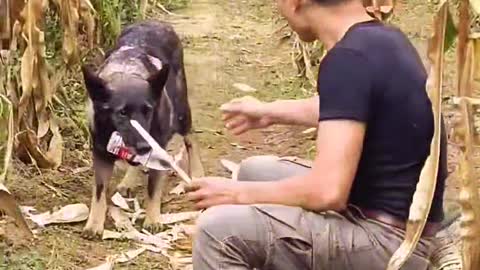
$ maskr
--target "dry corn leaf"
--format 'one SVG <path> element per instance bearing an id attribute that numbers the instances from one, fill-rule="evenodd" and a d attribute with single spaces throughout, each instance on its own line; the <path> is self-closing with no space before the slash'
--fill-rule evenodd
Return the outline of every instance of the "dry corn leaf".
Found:
<path id="1" fill-rule="evenodd" d="M 58 210 L 53 212 L 49 211 L 39 214 L 33 214 L 28 211 L 27 214 L 28 218 L 41 227 L 45 227 L 45 226 L 50 224 L 67 223 L 74 223 L 81 222 L 87 220 L 89 212 L 89 208 L 84 204 L 71 204 L 63 207 Z"/>
<path id="2" fill-rule="evenodd" d="M 161 216 L 162 224 L 171 224 L 189 220 L 196 218 L 199 214 L 201 212 L 197 211 L 191 211 L 187 212 L 174 213 L 166 214 L 162 214 Z"/>
<path id="3" fill-rule="evenodd" d="M 480 14 L 480 1 L 478 0 L 471 0 L 469 1 L 472 8 L 475 12 L 476 14 Z"/>
<path id="4" fill-rule="evenodd" d="M 469 31 L 470 18 L 469 9 L 469 0 L 459 0 L 459 9 L 458 7 L 459 16 L 458 34 L 457 41 L 458 39 L 457 48 L 457 96 L 471 96 L 470 89 L 465 87 L 466 86 L 461 85 L 463 80 L 464 66 L 465 61 L 467 61 L 466 54 Z"/>
<path id="5" fill-rule="evenodd" d="M 102 238 L 103 240 L 116 239 L 121 239 L 125 238 L 125 234 L 123 233 L 107 230 L 106 229 L 103 231 Z"/>
<path id="6" fill-rule="evenodd" d="M 4 148 L 5 149 L 3 153 L 0 150 L 0 156 L 3 160 L 2 161 L 0 173 L 0 184 L 4 182 L 6 178 L 8 169 L 10 162 L 13 150 L 14 140 L 14 130 L 13 107 L 11 103 L 7 97 L 0 93 L 0 117 L 6 120 L 0 120 L 0 128 L 7 131 L 5 137 L 0 139 L 5 139 L 5 145 L 0 144 L 0 148 Z M 6 123 L 6 127 L 2 126 Z"/>
<path id="7" fill-rule="evenodd" d="M 179 225 L 181 226 L 183 233 L 184 233 L 188 236 L 192 237 L 195 234 L 196 230 L 196 226 L 194 225 L 183 224 Z"/>
<path id="8" fill-rule="evenodd" d="M 181 182 L 170 191 L 169 194 L 179 195 L 184 193 L 185 191 L 185 183 Z"/>
<path id="9" fill-rule="evenodd" d="M 10 19 L 9 12 L 10 14 L 9 0 L 0 0 L 0 40 L 5 39 L 9 39 L 10 37 Z"/>
<path id="10" fill-rule="evenodd" d="M 69 65 L 78 61 L 79 60 L 78 55 L 77 38 L 78 40 L 78 30 L 80 22 L 80 14 L 81 4 L 82 0 L 56 0 L 56 1 L 60 15 L 61 25 L 64 27 L 63 32 L 63 41 L 62 54 L 64 62 Z M 85 11 L 89 11 L 88 7 Z"/>
<path id="11" fill-rule="evenodd" d="M 79 15 L 81 20 L 86 27 L 87 37 L 89 46 L 89 50 L 94 48 L 95 36 L 95 20 L 94 13 L 95 15 L 95 10 L 92 4 L 89 0 L 80 0 L 80 2 Z"/>
<path id="12" fill-rule="evenodd" d="M 3 212 L 14 219 L 16 224 L 19 228 L 21 230 L 29 237 L 33 237 L 33 233 L 28 226 L 20 209 L 17 204 L 15 199 L 4 185 L 0 183 L 0 212 Z"/>
<path id="13" fill-rule="evenodd" d="M 220 161 L 224 168 L 225 168 L 231 172 L 231 176 L 232 180 L 237 181 L 239 169 L 240 169 L 240 165 L 236 163 L 229 160 L 224 159 L 220 159 L 222 160 Z"/>
<path id="14" fill-rule="evenodd" d="M 120 255 L 116 255 L 115 262 L 118 263 L 125 263 L 130 261 L 137 257 L 141 254 L 147 250 L 147 248 L 143 247 L 141 247 L 141 248 L 133 250 L 130 250 L 126 252 L 121 253 Z"/>
<path id="15" fill-rule="evenodd" d="M 36 165 L 42 168 L 56 168 L 60 165 L 62 157 L 62 139 L 57 124 L 52 118 L 49 106 L 55 91 L 51 86 L 48 71 L 48 66 L 45 59 L 45 53 L 46 49 L 44 32 L 40 29 L 43 28 L 44 10 L 49 1 L 35 0 L 29 0 L 25 4 L 21 12 L 21 16 L 23 24 L 20 24 L 21 34 L 26 44 L 25 52 L 23 52 L 20 70 L 22 89 L 21 97 L 18 102 L 16 124 L 23 133 L 18 139 L 23 139 L 18 146 L 20 148 L 18 152 L 22 160 L 33 158 Z M 40 147 L 42 139 L 49 140 L 46 154 Z M 50 131 L 53 136 L 46 136 Z M 33 106 L 34 110 L 29 108 Z"/>
<path id="16" fill-rule="evenodd" d="M 104 263 L 96 267 L 85 269 L 88 270 L 113 270 L 114 265 L 114 261 L 113 258 L 109 257 L 107 257 L 107 261 Z"/>
<path id="17" fill-rule="evenodd" d="M 188 171 L 188 155 L 187 153 L 185 144 L 183 144 L 179 152 L 175 155 L 174 156 L 174 161 L 177 166 L 181 168 L 185 171 Z"/>
<path id="18" fill-rule="evenodd" d="M 54 164 L 53 167 L 56 168 L 61 165 L 62 159 L 63 143 L 63 139 L 60 133 L 60 131 L 55 118 L 54 117 L 50 117 L 50 122 L 49 120 L 50 127 L 50 131 L 51 131 L 53 136 L 50 140 L 49 146 L 48 150 L 45 155 L 47 158 L 49 160 Z"/>
<path id="19" fill-rule="evenodd" d="M 139 232 L 133 225 L 129 219 L 128 215 L 123 210 L 118 207 L 110 206 L 109 211 L 110 215 L 114 221 L 115 225 L 118 230 L 123 231 L 119 234 L 113 233 L 110 231 L 104 232 L 103 239 L 126 239 L 133 240 L 139 243 L 150 244 L 163 249 L 169 249 L 169 242 L 167 238 L 161 237 L 157 235 L 152 235 L 144 233 Z"/>
<path id="20" fill-rule="evenodd" d="M 317 130 L 317 128 L 310 128 L 308 129 L 307 129 L 303 131 L 302 130 L 302 134 L 306 134 L 315 133 Z"/>
<path id="21" fill-rule="evenodd" d="M 161 235 L 151 235 L 140 232 L 134 228 L 131 231 L 117 232 L 106 230 L 105 229 L 101 238 L 105 240 L 112 239 L 125 239 L 132 240 L 138 243 L 152 245 L 162 250 L 166 250 L 170 248 L 170 240 L 166 237 L 161 237 Z"/>
<path id="22" fill-rule="evenodd" d="M 129 206 L 127 201 L 126 200 L 119 192 L 116 192 L 111 198 L 112 203 L 117 206 L 121 208 L 122 209 L 129 211 L 131 210 Z"/>
<path id="23" fill-rule="evenodd" d="M 173 255 L 171 255 L 167 256 L 169 260 L 169 262 L 172 268 L 176 270 L 183 270 L 192 265 L 192 258 L 190 254 L 185 254 L 181 252 L 174 252 Z"/>
<path id="24" fill-rule="evenodd" d="M 39 147 L 39 141 L 35 133 L 31 129 L 26 129 L 26 130 L 19 132 L 16 137 L 20 145 L 26 149 L 30 157 L 31 157 L 38 167 L 43 168 L 50 168 L 56 166 L 55 162 L 49 159 L 42 151 Z"/>
<path id="25" fill-rule="evenodd" d="M 459 198 L 462 209 L 462 215 L 460 221 L 460 231 L 461 243 L 462 265 L 464 270 L 475 270 L 480 268 L 480 247 L 478 243 L 480 242 L 480 233 L 478 229 L 480 226 L 480 209 L 478 202 L 480 201 L 478 191 L 477 182 L 474 173 L 474 168 L 472 160 L 473 156 L 473 132 L 474 130 L 472 106 L 468 99 L 461 99 L 460 103 L 464 122 L 465 132 L 465 146 L 462 153 L 459 168 L 461 184 Z M 468 43 L 467 57 L 474 58 L 471 54 L 472 50 L 472 42 Z M 468 68 L 465 68 L 466 73 L 469 73 Z M 472 77 L 464 79 L 471 81 Z"/>
<path id="26" fill-rule="evenodd" d="M 234 83 L 233 86 L 234 87 L 239 90 L 243 92 L 255 92 L 258 90 L 246 84 L 240 83 Z"/>
<path id="27" fill-rule="evenodd" d="M 109 206 L 109 213 L 113 220 L 114 220 L 115 226 L 117 229 L 121 230 L 132 231 L 136 230 L 133 225 L 129 218 L 128 214 L 124 212 L 121 208 L 113 206 Z"/>
<path id="28" fill-rule="evenodd" d="M 473 40 L 474 46 L 473 44 L 474 49 L 473 51 L 474 59 L 474 64 L 475 66 L 473 72 L 473 76 L 474 90 L 478 91 L 476 92 L 480 91 L 480 37 Z"/>
<path id="29" fill-rule="evenodd" d="M 448 3 L 444 3 L 436 15 L 434 23 L 434 33 L 429 42 L 428 57 L 431 64 L 429 74 L 426 85 L 427 91 L 431 100 L 434 117 L 434 123 L 435 127 L 431 145 L 430 154 L 425 163 L 420 176 L 410 209 L 409 219 L 407 223 L 405 238 L 401 245 L 395 252 L 391 258 L 388 265 L 387 270 L 394 270 L 400 269 L 415 249 L 424 228 L 429 213 L 436 184 L 436 180 L 438 171 L 440 146 L 440 132 L 442 85 L 443 66 L 446 25 L 448 14 Z"/>

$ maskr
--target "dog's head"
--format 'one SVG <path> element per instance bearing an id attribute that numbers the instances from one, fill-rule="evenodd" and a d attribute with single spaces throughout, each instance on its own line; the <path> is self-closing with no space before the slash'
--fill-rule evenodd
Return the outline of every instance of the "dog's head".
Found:
<path id="1" fill-rule="evenodd" d="M 130 123 L 132 119 L 140 123 L 145 130 L 150 131 L 152 119 L 153 119 L 156 107 L 160 102 L 165 84 L 168 77 L 169 69 L 168 65 L 163 65 L 162 69 L 151 75 L 149 79 L 145 80 L 138 78 L 121 79 L 123 81 L 106 82 L 95 73 L 91 67 L 83 66 L 82 69 L 85 84 L 89 97 L 92 101 L 95 115 L 95 126 L 100 129 L 109 126 L 120 133 L 126 145 L 132 153 L 141 155 L 146 153 L 152 149 L 149 145 Z M 102 130 L 98 130 L 95 132 L 102 132 Z"/>

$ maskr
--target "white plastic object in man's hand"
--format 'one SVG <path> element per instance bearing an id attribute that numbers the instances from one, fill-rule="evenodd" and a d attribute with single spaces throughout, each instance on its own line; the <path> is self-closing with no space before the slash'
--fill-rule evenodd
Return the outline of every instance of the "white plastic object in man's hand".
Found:
<path id="1" fill-rule="evenodd" d="M 192 181 L 188 174 L 176 164 L 174 158 L 168 154 L 166 150 L 164 150 L 142 126 L 135 120 L 129 120 L 132 125 L 147 142 L 152 148 L 151 158 L 155 160 L 162 160 L 168 163 L 172 169 L 174 169 L 182 179 L 188 183 Z"/>
<path id="2" fill-rule="evenodd" d="M 119 132 L 113 132 L 107 145 L 107 151 L 115 155 L 124 160 L 127 160 L 132 162 L 139 163 L 146 167 L 157 170 L 168 170 L 161 163 L 159 159 L 152 157 L 153 149 L 147 153 L 143 155 L 135 155 L 131 153 L 125 145 L 125 144 Z"/>

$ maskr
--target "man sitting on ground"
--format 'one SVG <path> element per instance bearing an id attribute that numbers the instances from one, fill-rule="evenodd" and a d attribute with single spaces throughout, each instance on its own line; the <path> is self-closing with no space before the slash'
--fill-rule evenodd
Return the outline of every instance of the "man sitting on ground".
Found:
<path id="1" fill-rule="evenodd" d="M 429 154 L 434 128 L 432 108 L 425 89 L 427 74 L 418 54 L 408 39 L 400 30 L 373 19 L 365 12 L 361 0 L 276 0 L 280 11 L 303 41 L 319 40 L 329 49 L 320 66 L 318 76 L 318 96 L 302 100 L 283 100 L 267 103 L 248 97 L 234 100 L 222 106 L 226 127 L 234 134 L 240 134 L 251 129 L 262 128 L 275 124 L 285 124 L 317 127 L 317 155 L 311 167 L 268 156 L 251 158 L 242 163 L 238 176 L 239 181 L 209 177 L 197 180 L 188 187 L 188 196 L 199 209 L 208 208 L 197 221 L 198 230 L 194 240 L 193 259 L 194 270 L 213 270 L 273 269 L 282 270 L 305 269 L 333 269 L 384 270 L 393 253 L 403 240 L 411 202 L 423 166 Z M 422 238 L 403 269 L 427 269 L 432 247 L 431 239 L 443 218 L 443 196 L 446 174 L 446 140 L 442 129 L 440 170 L 432 206 Z"/>

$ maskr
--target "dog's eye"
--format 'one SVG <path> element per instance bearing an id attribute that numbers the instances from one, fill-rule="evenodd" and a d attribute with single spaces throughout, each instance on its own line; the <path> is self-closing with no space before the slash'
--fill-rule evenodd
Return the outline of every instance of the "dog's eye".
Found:
<path id="1" fill-rule="evenodd" d="M 126 109 L 121 109 L 123 110 L 119 110 L 121 111 L 119 112 L 121 116 L 126 116 L 127 114 L 127 113 Z"/>

